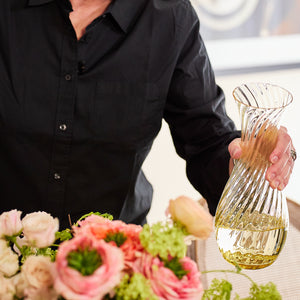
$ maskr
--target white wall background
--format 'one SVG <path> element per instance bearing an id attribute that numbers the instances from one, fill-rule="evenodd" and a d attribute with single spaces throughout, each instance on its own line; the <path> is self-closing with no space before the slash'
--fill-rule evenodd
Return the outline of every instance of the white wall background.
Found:
<path id="1" fill-rule="evenodd" d="M 185 172 L 185 162 L 176 153 L 170 135 L 168 127 L 164 122 L 162 128 L 153 146 L 153 148 L 144 164 L 143 168 L 148 180 L 152 183 L 154 190 L 154 195 L 152 207 L 148 216 L 148 222 L 151 223 L 164 218 L 169 199 L 177 197 L 184 194 L 196 200 L 200 197 L 199 193 L 191 186 L 186 177 Z M 281 125 L 287 126 L 289 133 L 293 139 L 295 148 L 300 150 L 300 135 L 299 131 L 300 115 L 300 69 L 290 69 L 288 70 L 243 74 L 227 76 L 220 76 L 216 78 L 217 82 L 224 90 L 226 97 L 226 105 L 228 114 L 235 122 L 237 127 L 240 128 L 240 121 L 236 106 L 232 95 L 232 91 L 235 87 L 244 83 L 262 81 L 277 84 L 287 89 L 293 94 L 294 100 L 292 104 L 286 109 L 281 120 Z M 292 199 L 300 203 L 300 157 L 295 164 L 293 173 L 289 184 L 285 190 L 286 195 Z"/>

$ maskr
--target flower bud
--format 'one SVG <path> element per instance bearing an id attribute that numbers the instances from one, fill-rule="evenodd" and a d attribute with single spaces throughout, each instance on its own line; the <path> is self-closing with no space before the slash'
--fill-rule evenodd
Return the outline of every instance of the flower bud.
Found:
<path id="1" fill-rule="evenodd" d="M 3 212 L 0 216 L 0 238 L 2 238 L 6 236 L 11 236 L 19 234 L 21 232 L 22 228 L 21 218 L 20 217 L 22 212 L 15 209 L 7 212 Z"/>
<path id="2" fill-rule="evenodd" d="M 202 239 L 207 239 L 212 231 L 213 229 L 213 218 L 211 214 L 207 211 L 199 204 L 195 201 L 185 196 L 180 196 L 174 200 L 170 200 L 169 204 L 168 211 L 172 219 L 179 222 L 185 226 L 189 234 Z"/>

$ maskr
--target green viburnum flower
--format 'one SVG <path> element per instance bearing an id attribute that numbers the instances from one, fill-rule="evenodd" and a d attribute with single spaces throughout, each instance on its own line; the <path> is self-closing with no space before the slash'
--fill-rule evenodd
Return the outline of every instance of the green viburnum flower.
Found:
<path id="1" fill-rule="evenodd" d="M 202 300 L 230 300 L 232 288 L 232 284 L 224 279 L 220 280 L 216 279 L 213 279 L 209 289 L 205 290 L 205 291 L 202 297 Z"/>
<path id="2" fill-rule="evenodd" d="M 128 274 L 125 274 L 120 284 L 116 289 L 116 293 L 113 299 L 118 300 L 158 300 L 158 298 L 153 292 L 151 288 L 150 282 L 141 274 L 139 273 L 134 273 L 132 277 L 130 278 Z"/>
<path id="3" fill-rule="evenodd" d="M 84 276 L 88 276 L 93 274 L 95 270 L 99 268 L 100 267 L 102 263 L 102 259 L 99 253 L 94 249 L 90 250 L 89 248 L 84 248 L 86 249 L 78 249 L 69 253 L 67 257 L 68 265 L 70 267 L 78 271 Z"/>
<path id="4" fill-rule="evenodd" d="M 282 298 L 280 294 L 277 289 L 275 284 L 271 282 L 270 282 L 265 285 L 258 285 L 255 283 L 253 283 L 250 289 L 250 293 L 249 297 L 243 298 L 239 298 L 238 296 L 234 299 L 239 300 L 281 300 Z"/>
<path id="5" fill-rule="evenodd" d="M 243 276 L 247 278 L 251 283 L 251 287 L 249 292 L 249 296 L 245 298 L 241 298 L 238 294 L 235 295 L 234 300 L 281 300 L 282 298 L 276 287 L 274 283 L 270 282 L 264 285 L 259 285 L 254 282 L 247 274 L 241 272 L 241 268 L 237 266 L 235 270 L 221 270 L 203 271 L 202 274 L 207 273 L 221 272 L 222 273 L 235 273 Z M 225 280 L 219 280 L 215 278 L 212 282 L 209 288 L 205 290 L 201 300 L 230 300 L 231 298 L 232 284 Z"/>
<path id="6" fill-rule="evenodd" d="M 168 260 L 170 254 L 173 257 L 183 258 L 186 253 L 186 245 L 184 241 L 185 234 L 182 227 L 161 222 L 157 222 L 151 226 L 147 224 L 144 225 L 140 237 L 141 243 L 148 252 L 154 256 L 159 256 L 163 260 Z"/>

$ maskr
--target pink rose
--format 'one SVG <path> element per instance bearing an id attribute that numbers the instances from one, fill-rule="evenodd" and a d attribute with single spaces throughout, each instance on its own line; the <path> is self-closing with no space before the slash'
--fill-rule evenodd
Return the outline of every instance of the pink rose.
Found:
<path id="1" fill-rule="evenodd" d="M 23 228 L 23 232 L 25 237 L 27 241 L 31 243 L 31 245 L 35 247 L 42 248 L 50 246 L 55 240 L 55 234 L 59 228 L 59 222 L 57 218 L 54 219 L 51 215 L 45 212 L 35 212 L 26 215 L 22 220 Z"/>
<path id="2" fill-rule="evenodd" d="M 169 204 L 168 211 L 174 221 L 178 221 L 185 226 L 190 235 L 203 239 L 207 239 L 210 235 L 213 230 L 213 218 L 208 211 L 207 211 L 199 204 L 195 201 L 190 198 L 184 196 L 180 196 L 174 200 L 170 200 Z"/>
<path id="3" fill-rule="evenodd" d="M 180 279 L 170 269 L 165 267 L 163 262 L 156 257 L 153 257 L 149 254 L 143 253 L 141 257 L 135 262 L 134 267 L 135 272 L 141 272 L 149 281 L 150 279 L 152 289 L 157 296 L 162 300 L 192 300 L 201 299 L 203 288 L 200 279 L 200 272 L 198 271 L 196 263 L 186 256 L 180 260 L 183 269 L 189 272 Z"/>
<path id="4" fill-rule="evenodd" d="M 20 215 L 21 217 L 22 212 L 15 209 L 8 212 L 5 212 L 0 215 L 0 238 L 6 236 L 11 236 L 15 235 L 20 234 L 20 233 L 22 229 L 22 225 Z"/>
<path id="5" fill-rule="evenodd" d="M 81 235 L 61 244 L 58 250 L 55 263 L 56 267 L 56 276 L 54 286 L 57 292 L 67 299 L 78 300 L 101 299 L 115 287 L 121 281 L 121 271 L 124 266 L 123 259 L 123 255 L 121 250 L 101 240 L 92 239 L 85 235 Z M 92 275 L 84 276 L 78 271 L 68 266 L 68 262 L 67 258 L 70 252 L 85 248 L 94 249 L 100 254 L 103 263 L 96 269 Z"/>

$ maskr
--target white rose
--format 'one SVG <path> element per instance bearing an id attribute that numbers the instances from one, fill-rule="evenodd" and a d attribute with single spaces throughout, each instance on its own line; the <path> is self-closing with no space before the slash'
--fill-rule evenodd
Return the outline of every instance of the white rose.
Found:
<path id="1" fill-rule="evenodd" d="M 28 286 L 27 282 L 26 282 L 22 273 L 23 272 L 21 272 L 10 278 L 11 282 L 15 288 L 15 294 L 18 298 L 22 299 L 24 296 L 24 291 Z"/>
<path id="2" fill-rule="evenodd" d="M 50 246 L 55 240 L 55 234 L 59 228 L 59 222 L 57 218 L 54 219 L 51 215 L 45 212 L 35 212 L 26 215 L 22 220 L 23 228 L 23 232 L 26 239 L 35 247 L 42 248 Z"/>
<path id="3" fill-rule="evenodd" d="M 4 240 L 0 240 L 0 275 L 1 273 L 4 275 L 8 277 L 13 276 L 18 271 L 19 267 L 18 255 L 12 251 L 10 247 L 8 247 L 7 242 Z"/>
<path id="4" fill-rule="evenodd" d="M 27 289 L 25 293 L 25 299 L 28 300 L 56 300 L 58 299 L 58 295 L 53 288 L 45 289 L 36 289 L 31 287 Z"/>
<path id="5" fill-rule="evenodd" d="M 52 263 L 50 257 L 44 256 L 29 256 L 25 261 L 22 267 L 21 272 L 29 288 L 33 288 L 39 290 L 48 288 L 52 286 L 54 281 L 53 277 L 54 267 L 54 263 Z"/>
<path id="6" fill-rule="evenodd" d="M 15 209 L 8 212 L 5 212 L 0 215 L 0 238 L 6 236 L 12 236 L 18 234 L 22 229 L 21 216 L 22 212 Z"/>
<path id="7" fill-rule="evenodd" d="M 3 300 L 13 300 L 14 298 L 15 290 L 14 286 L 10 280 L 0 275 L 0 299 Z"/>

